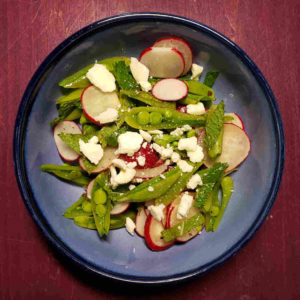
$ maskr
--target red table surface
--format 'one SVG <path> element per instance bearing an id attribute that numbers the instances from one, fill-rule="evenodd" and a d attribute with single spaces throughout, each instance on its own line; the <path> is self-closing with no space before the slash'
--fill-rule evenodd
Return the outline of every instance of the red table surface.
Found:
<path id="1" fill-rule="evenodd" d="M 32 0 L 0 0 L 0 88 L 1 98 L 0 106 L 1 150 L 0 154 L 1 178 L 0 257 L 0 299 L 133 299 L 237 299 L 241 300 L 262 299 L 300 299 L 300 168 L 300 106 L 299 102 L 300 92 L 300 0 L 247 0 L 208 1 L 144 0 L 126 1 Z M 266 221 L 258 232 L 245 248 L 222 266 L 202 277 L 177 286 L 158 288 L 133 287 L 118 284 L 80 274 L 53 251 L 32 220 L 23 203 L 15 179 L 12 156 L 13 129 L 17 110 L 23 93 L 32 75 L 44 58 L 64 39 L 82 27 L 99 19 L 118 14 L 138 11 L 155 11 L 181 15 L 202 22 L 224 34 L 243 48 L 259 67 L 269 82 L 278 101 L 284 124 L 286 140 L 286 157 L 285 170 L 280 190 L 276 201 Z"/>

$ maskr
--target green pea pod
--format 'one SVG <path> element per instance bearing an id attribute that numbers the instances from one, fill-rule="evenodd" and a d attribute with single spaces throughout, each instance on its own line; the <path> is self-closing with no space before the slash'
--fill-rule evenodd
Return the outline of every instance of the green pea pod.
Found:
<path id="1" fill-rule="evenodd" d="M 208 211 L 211 205 L 211 200 L 209 197 L 212 191 L 215 184 L 216 183 L 208 183 L 202 185 L 197 189 L 196 194 L 195 201 L 196 199 L 194 206 L 205 209 L 204 208 L 205 204 L 207 205 L 208 209 Z"/>
<path id="2" fill-rule="evenodd" d="M 213 231 L 216 231 L 222 219 L 224 213 L 227 207 L 229 200 L 231 197 L 234 187 L 233 181 L 231 177 L 225 176 L 227 177 L 222 178 L 221 182 L 222 196 L 222 201 L 220 211 L 217 217 L 215 218 L 213 226 Z"/>
<path id="3" fill-rule="evenodd" d="M 217 182 L 218 178 L 219 180 L 228 166 L 228 164 L 226 163 L 215 162 L 211 168 L 204 169 L 197 172 L 197 174 L 201 177 L 203 184 L 212 183 L 213 183 Z"/>
<path id="4" fill-rule="evenodd" d="M 76 108 L 64 119 L 67 120 L 75 120 L 80 119 L 82 112 L 82 110 L 78 108 Z"/>
<path id="5" fill-rule="evenodd" d="M 92 209 L 95 223 L 98 233 L 101 237 L 108 234 L 110 225 L 110 212 L 112 208 L 111 201 L 110 197 L 106 197 L 106 202 L 104 203 L 98 203 L 97 198 L 97 191 L 103 191 L 108 189 L 109 187 L 108 180 L 108 176 L 106 172 L 99 174 L 96 178 L 94 182 L 92 191 L 91 196 Z"/>
<path id="6" fill-rule="evenodd" d="M 137 129 L 149 130 L 164 129 L 173 129 L 184 125 L 197 126 L 202 126 L 205 124 L 206 116 L 196 116 L 187 114 L 174 110 L 165 109 L 156 107 L 134 107 L 126 114 L 125 119 L 126 123 L 130 126 Z M 138 118 L 140 112 L 148 113 L 150 116 L 150 124 L 143 124 L 139 123 Z M 155 124 L 151 123 L 151 115 L 160 114 L 161 116 L 160 122 Z"/>
<path id="7" fill-rule="evenodd" d="M 79 100 L 81 97 L 82 93 L 84 89 L 77 89 L 75 90 L 70 93 L 59 98 L 56 102 L 56 104 L 60 104 L 66 102 L 72 101 L 75 100 Z"/>
<path id="8" fill-rule="evenodd" d="M 130 68 L 127 66 L 126 65 L 124 61 L 120 61 L 116 63 L 115 64 L 113 73 L 115 77 L 117 82 L 120 89 L 134 90 L 138 90 L 139 89 L 139 85 L 137 83 L 134 79 L 130 72 Z"/>
<path id="9" fill-rule="evenodd" d="M 79 71 L 64 79 L 59 83 L 59 86 L 66 88 L 84 88 L 90 85 L 90 81 L 86 78 L 86 73 L 87 73 L 89 69 L 93 67 L 95 63 L 92 64 L 87 66 Z M 96 63 L 100 64 L 104 64 L 109 71 L 112 72 L 114 71 L 114 64 L 120 61 L 124 61 L 127 66 L 130 64 L 130 59 L 126 57 L 114 57 L 112 58 L 105 59 Z"/>
<path id="10" fill-rule="evenodd" d="M 165 242 L 169 242 L 177 238 L 182 236 L 191 230 L 194 229 L 202 227 L 202 226 L 204 222 L 204 218 L 202 214 L 198 214 L 168 229 L 163 230 L 162 232 L 162 236 Z"/>
<path id="11" fill-rule="evenodd" d="M 207 232 L 209 232 L 213 231 L 213 227 L 214 219 L 211 215 L 210 217 L 210 214 L 206 214 L 205 217 L 205 228 Z"/>
<path id="12" fill-rule="evenodd" d="M 162 203 L 166 206 L 170 204 L 180 193 L 186 189 L 186 186 L 188 182 L 192 176 L 197 170 L 201 165 L 203 163 L 198 163 L 196 164 L 195 164 L 192 172 L 181 172 L 181 174 L 177 182 L 176 182 L 171 186 L 169 186 L 169 188 L 165 194 L 155 199 L 155 204 L 158 205 Z"/>
<path id="13" fill-rule="evenodd" d="M 192 104 L 196 104 L 200 102 L 215 101 L 215 98 L 207 96 L 192 94 L 189 93 L 184 99 L 178 101 L 178 103 L 185 105 Z"/>
<path id="14" fill-rule="evenodd" d="M 123 94 L 129 97 L 142 102 L 151 106 L 164 108 L 175 109 L 176 109 L 176 104 L 175 102 L 171 102 L 161 101 L 152 96 L 152 94 L 147 92 L 134 90 L 122 90 L 121 89 L 120 94 Z"/>
<path id="15" fill-rule="evenodd" d="M 89 203 L 91 202 L 87 199 L 86 194 L 82 194 L 78 201 L 76 202 L 67 209 L 63 215 L 65 217 L 71 219 L 73 219 L 78 216 L 92 216 L 92 210 L 90 209 L 86 209 L 84 203 Z"/>
<path id="16" fill-rule="evenodd" d="M 219 189 L 220 191 L 220 180 L 218 180 L 213 189 L 212 194 L 212 204 L 210 212 L 210 214 L 212 217 L 216 217 L 219 214 L 220 210 Z"/>
<path id="17" fill-rule="evenodd" d="M 169 144 L 170 144 L 175 141 L 177 141 L 181 138 L 183 137 L 179 136 L 174 136 L 167 134 L 163 134 L 162 137 L 159 135 L 153 137 L 153 141 L 158 144 L 165 147 Z"/>
<path id="18" fill-rule="evenodd" d="M 74 224 L 81 227 L 89 229 L 97 229 L 94 218 L 93 216 L 75 216 L 73 222 L 74 220 Z"/>
<path id="19" fill-rule="evenodd" d="M 189 93 L 203 96 L 207 96 L 213 98 L 213 99 L 215 98 L 214 93 L 214 91 L 209 87 L 204 84 L 194 80 L 186 80 L 185 82 L 187 85 L 189 89 Z"/>
<path id="20" fill-rule="evenodd" d="M 87 124 L 91 123 L 86 117 L 84 114 L 85 113 L 82 113 L 80 119 L 79 123 L 82 124 Z"/>
<path id="21" fill-rule="evenodd" d="M 114 199 L 117 202 L 123 202 L 127 201 L 132 202 L 142 202 L 158 198 L 159 197 L 166 193 L 170 186 L 174 184 L 180 176 L 181 173 L 178 167 L 177 167 L 165 173 L 164 172 L 165 179 L 158 176 L 141 184 L 134 189 Z"/>
<path id="22" fill-rule="evenodd" d="M 223 140 L 223 136 L 224 128 L 222 128 L 218 138 L 216 142 L 208 152 L 208 154 L 211 159 L 215 159 L 219 156 L 221 155 L 222 151 Z"/>

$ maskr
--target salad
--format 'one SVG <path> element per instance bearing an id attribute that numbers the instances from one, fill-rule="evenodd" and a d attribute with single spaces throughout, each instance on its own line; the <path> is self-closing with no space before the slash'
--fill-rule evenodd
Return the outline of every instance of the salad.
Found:
<path id="1" fill-rule="evenodd" d="M 144 238 L 148 247 L 155 251 L 165 250 L 177 242 L 186 242 L 199 234 L 205 228 L 206 232 L 215 232 L 220 225 L 234 188 L 233 181 L 229 175 L 246 159 L 250 151 L 250 141 L 244 129 L 244 125 L 240 117 L 234 113 L 225 113 L 224 101 L 218 101 L 212 88 L 220 72 L 208 71 L 204 79 L 200 82 L 203 67 L 194 63 L 191 49 L 186 42 L 178 38 L 166 38 L 156 42 L 141 53 L 140 58 L 114 57 L 102 60 L 88 66 L 61 81 L 58 86 L 71 91 L 56 101 L 58 116 L 51 123 L 58 152 L 64 161 L 61 165 L 42 165 L 41 170 L 52 174 L 67 182 L 79 185 L 85 189 L 79 199 L 65 211 L 63 216 L 73 221 L 75 225 L 89 229 L 96 230 L 101 238 L 109 234 L 110 230 L 125 227 L 131 236 L 135 233 Z"/>

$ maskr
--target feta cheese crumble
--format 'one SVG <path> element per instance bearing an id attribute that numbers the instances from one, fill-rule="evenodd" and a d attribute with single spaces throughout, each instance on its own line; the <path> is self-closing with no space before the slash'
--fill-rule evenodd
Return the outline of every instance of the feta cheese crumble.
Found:
<path id="1" fill-rule="evenodd" d="M 148 191 L 153 192 L 154 190 L 155 189 L 151 186 L 149 186 L 148 189 Z"/>
<path id="2" fill-rule="evenodd" d="M 183 219 L 181 218 L 187 217 L 187 215 L 192 205 L 193 201 L 193 196 L 189 195 L 185 193 L 184 193 L 181 199 L 177 212 L 177 218 L 179 219 Z"/>
<path id="3" fill-rule="evenodd" d="M 116 154 L 127 154 L 130 156 L 131 156 L 140 149 L 142 142 L 143 144 L 143 139 L 141 135 L 138 133 L 129 131 L 119 135 L 118 140 L 118 148 L 116 152 Z"/>
<path id="4" fill-rule="evenodd" d="M 186 125 L 183 126 L 175 129 L 176 130 L 174 130 L 169 133 L 173 136 L 178 136 L 176 137 L 182 136 L 185 131 L 193 130 L 192 129 L 192 127 L 191 126 L 186 124 Z"/>
<path id="5" fill-rule="evenodd" d="M 139 130 L 140 135 L 142 136 L 144 140 L 150 143 L 152 139 L 152 136 L 147 132 L 143 130 Z"/>
<path id="6" fill-rule="evenodd" d="M 105 66 L 101 64 L 95 64 L 92 68 L 88 70 L 86 76 L 92 84 L 104 92 L 111 92 L 115 91 L 116 88 L 115 79 L 114 75 L 109 71 L 107 70 L 106 66 Z"/>
<path id="7" fill-rule="evenodd" d="M 199 65 L 195 64 L 192 64 L 192 74 L 191 79 L 194 80 L 198 80 L 200 76 L 203 71 L 203 67 Z"/>
<path id="8" fill-rule="evenodd" d="M 185 172 L 192 172 L 193 168 L 194 167 L 189 164 L 184 160 L 180 160 L 177 164 L 182 171 Z"/>
<path id="9" fill-rule="evenodd" d="M 194 174 L 196 175 L 193 175 L 190 179 L 187 184 L 187 188 L 190 189 L 195 189 L 198 185 L 202 185 L 202 180 L 200 175 L 198 174 Z"/>
<path id="10" fill-rule="evenodd" d="M 110 168 L 111 175 L 110 182 L 112 186 L 113 190 L 114 189 L 119 185 L 129 183 L 134 177 L 136 173 L 135 166 L 136 168 L 136 162 L 132 163 L 127 163 L 123 160 L 119 159 L 115 159 L 111 162 L 114 164 Z M 120 169 L 120 173 L 117 173 L 116 167 Z"/>
<path id="11" fill-rule="evenodd" d="M 205 114 L 205 108 L 202 102 L 200 102 L 196 104 L 188 104 L 187 107 L 187 113 L 190 114 L 197 115 L 201 115 Z"/>
<path id="12" fill-rule="evenodd" d="M 189 138 L 183 138 L 179 140 L 178 145 L 178 149 L 181 150 L 192 151 L 196 151 L 197 147 L 197 138 L 195 137 L 191 137 Z"/>
<path id="13" fill-rule="evenodd" d="M 98 138 L 95 136 L 94 135 L 86 144 L 81 138 L 79 141 L 79 146 L 80 150 L 89 161 L 94 164 L 97 165 L 102 158 L 103 156 L 103 150 L 100 144 L 98 144 Z"/>
<path id="14" fill-rule="evenodd" d="M 196 150 L 194 151 L 188 151 L 187 154 L 191 162 L 195 163 L 200 162 L 203 160 L 204 156 L 203 150 L 201 146 L 197 145 Z"/>
<path id="15" fill-rule="evenodd" d="M 153 205 L 148 206 L 148 209 L 150 213 L 156 220 L 160 221 L 164 219 L 164 211 L 165 205 L 163 204 L 161 204 L 157 206 Z"/>
<path id="16" fill-rule="evenodd" d="M 144 156 L 140 156 L 138 157 L 137 158 L 137 159 L 139 166 L 145 166 L 146 158 Z"/>
<path id="17" fill-rule="evenodd" d="M 128 232 L 129 233 L 132 235 L 134 235 L 134 231 L 136 227 L 135 223 L 133 222 L 131 218 L 127 217 L 126 216 L 126 221 L 125 225 L 126 229 Z"/>
<path id="18" fill-rule="evenodd" d="M 110 123 L 116 121 L 118 118 L 118 110 L 117 110 L 113 108 L 107 108 L 107 109 L 98 115 L 99 116 L 94 117 L 95 120 L 100 122 L 102 124 Z"/>
<path id="19" fill-rule="evenodd" d="M 177 152 L 173 152 L 171 158 L 172 162 L 176 163 L 182 158 L 180 156 Z"/>
<path id="20" fill-rule="evenodd" d="M 136 186 L 132 184 L 130 185 L 129 186 L 129 190 L 133 190 Z"/>
<path id="21" fill-rule="evenodd" d="M 143 64 L 133 57 L 131 57 L 130 69 L 132 74 L 134 78 L 141 87 L 143 91 L 148 92 L 152 87 L 150 83 L 149 81 L 148 83 L 149 73 L 149 69 Z"/>

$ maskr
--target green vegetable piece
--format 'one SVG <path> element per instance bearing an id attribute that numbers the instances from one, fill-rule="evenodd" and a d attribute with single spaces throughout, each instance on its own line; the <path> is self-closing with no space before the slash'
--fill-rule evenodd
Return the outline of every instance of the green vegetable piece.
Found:
<path id="1" fill-rule="evenodd" d="M 87 200 L 86 194 L 82 194 L 78 201 L 76 202 L 67 209 L 63 215 L 65 217 L 71 219 L 73 219 L 78 216 L 90 216 L 93 214 L 90 212 L 88 212 L 83 209 L 82 204 L 88 201 Z"/>
<path id="2" fill-rule="evenodd" d="M 91 122 L 86 118 L 86 117 L 83 112 L 82 112 L 79 123 L 82 124 L 87 124 Z"/>
<path id="3" fill-rule="evenodd" d="M 81 227 L 89 229 L 96 229 L 95 221 L 94 220 L 93 216 L 78 216 L 74 218 L 74 224 Z"/>
<path id="4" fill-rule="evenodd" d="M 127 90 L 138 90 L 139 88 L 139 86 L 132 76 L 130 72 L 130 70 L 128 66 L 127 67 L 124 61 L 119 61 L 114 65 L 114 69 L 113 73 L 120 88 L 120 89 Z"/>
<path id="5" fill-rule="evenodd" d="M 169 189 L 161 196 L 155 199 L 155 204 L 158 205 L 162 203 L 166 206 L 172 202 L 182 191 L 186 189 L 186 186 L 188 182 L 192 176 L 198 169 L 201 165 L 203 163 L 198 163 L 194 165 L 193 171 L 189 173 L 185 172 L 186 173 L 180 171 L 180 176 L 178 180 L 171 186 L 170 184 L 168 187 Z"/>
<path id="6" fill-rule="evenodd" d="M 79 100 L 81 97 L 82 93 L 84 89 L 77 89 L 75 90 L 70 93 L 59 98 L 56 102 L 56 104 L 60 104 L 66 102 L 72 101 L 75 100 Z"/>
<path id="7" fill-rule="evenodd" d="M 201 170 L 196 173 L 199 174 L 202 180 L 203 184 L 212 183 L 216 183 L 222 176 L 228 165 L 229 164 L 225 163 L 215 162 L 211 168 Z"/>
<path id="8" fill-rule="evenodd" d="M 182 126 L 186 124 L 192 126 L 203 126 L 205 123 L 206 116 L 196 116 L 183 113 L 179 112 L 175 110 L 172 111 L 172 118 L 168 119 L 162 119 L 161 123 L 156 125 L 152 124 L 143 125 L 139 124 L 137 120 L 137 116 L 140 112 L 144 111 L 150 113 L 157 112 L 163 115 L 165 109 L 156 107 L 135 107 L 128 112 L 125 117 L 125 122 L 130 126 L 137 129 L 149 130 L 164 129 L 173 129 Z"/>
<path id="9" fill-rule="evenodd" d="M 223 217 L 225 211 L 227 207 L 228 203 L 230 199 L 234 188 L 234 184 L 232 178 L 227 176 L 223 178 L 222 178 L 221 182 L 222 196 L 222 201 L 220 210 L 218 215 L 214 221 L 213 227 L 213 231 L 216 231 Z"/>
<path id="10" fill-rule="evenodd" d="M 150 120 L 150 116 L 148 112 L 144 111 L 142 111 L 138 113 L 137 118 L 138 123 L 142 125 L 146 125 L 148 124 Z"/>
<path id="11" fill-rule="evenodd" d="M 101 217 L 105 216 L 106 212 L 106 207 L 102 204 L 97 204 L 95 208 L 96 214 L 100 217 Z"/>
<path id="12" fill-rule="evenodd" d="M 79 145 L 79 141 L 80 139 L 84 141 L 84 142 L 88 142 L 88 141 L 90 138 L 90 136 L 85 136 L 81 134 L 68 134 L 63 133 L 59 134 L 59 137 L 73 149 L 76 153 L 81 154 Z"/>
<path id="13" fill-rule="evenodd" d="M 107 196 L 106 192 L 102 189 L 101 188 L 97 190 L 96 190 L 94 194 L 94 202 L 97 204 L 105 204 L 107 200 Z"/>
<path id="14" fill-rule="evenodd" d="M 162 137 L 159 135 L 154 136 L 153 139 L 154 142 L 162 146 L 166 147 L 167 145 L 179 140 L 181 137 L 174 136 L 167 134 L 163 134 Z"/>
<path id="15" fill-rule="evenodd" d="M 208 154 L 210 158 L 214 159 L 221 155 L 222 151 L 223 140 L 223 136 L 224 128 L 222 127 L 221 131 L 217 140 L 213 147 L 208 151 Z"/>
<path id="16" fill-rule="evenodd" d="M 202 96 L 206 96 L 210 97 L 214 99 L 215 98 L 214 93 L 214 91 L 209 87 L 204 84 L 194 80 L 188 80 L 184 82 L 187 84 L 187 85 L 189 89 L 189 93 L 198 95 Z M 202 99 L 201 101 L 203 101 Z"/>
<path id="17" fill-rule="evenodd" d="M 139 185 L 134 189 L 123 194 L 124 195 L 119 195 L 119 194 L 114 197 L 114 201 L 119 202 L 126 202 L 124 201 L 133 202 L 143 202 L 149 200 L 155 199 L 166 193 L 169 188 L 180 176 L 181 172 L 178 167 L 176 167 L 165 173 L 164 172 L 165 179 L 163 179 L 159 176 L 145 182 Z"/>
<path id="18" fill-rule="evenodd" d="M 205 217 L 205 228 L 207 232 L 209 232 L 213 231 L 213 228 L 214 218 L 209 215 L 211 214 L 206 214 Z"/>
<path id="19" fill-rule="evenodd" d="M 204 80 L 203 84 L 211 88 L 212 88 L 220 72 L 218 71 L 209 71 L 209 73 L 208 71 Z"/>
<path id="20" fill-rule="evenodd" d="M 78 108 L 76 108 L 64 119 L 67 120 L 75 120 L 80 119 L 80 118 L 82 114 L 82 110 Z"/>
<path id="21" fill-rule="evenodd" d="M 168 119 L 172 118 L 173 114 L 174 113 L 170 110 L 165 110 L 164 115 L 166 119 Z"/>
<path id="22" fill-rule="evenodd" d="M 190 93 L 183 99 L 178 101 L 178 103 L 185 105 L 192 104 L 196 104 L 200 102 L 200 101 L 202 102 L 215 101 L 215 98 L 207 96 L 191 94 Z"/>
<path id="23" fill-rule="evenodd" d="M 217 216 L 218 215 L 220 210 L 218 206 L 212 206 L 210 211 L 210 215 L 213 217 Z"/>
<path id="24" fill-rule="evenodd" d="M 151 106 L 165 108 L 172 109 L 176 109 L 176 104 L 175 102 L 171 102 L 161 101 L 152 96 L 152 94 L 148 92 L 140 91 L 125 90 L 121 90 L 120 92 L 121 96 L 122 94 Z"/>
<path id="25" fill-rule="evenodd" d="M 227 123 L 231 121 L 235 119 L 233 117 L 228 115 L 224 115 L 224 117 L 223 122 L 226 123 Z"/>
<path id="26" fill-rule="evenodd" d="M 212 150 L 219 138 L 223 127 L 224 111 L 224 103 L 222 100 L 217 106 L 215 109 L 210 109 L 210 110 L 207 115 L 206 123 L 205 127 L 206 131 L 205 139 L 204 141 L 208 151 Z M 215 151 L 211 154 L 219 153 L 219 151 Z"/>
<path id="27" fill-rule="evenodd" d="M 150 123 L 153 125 L 157 125 L 161 123 L 162 119 L 162 114 L 158 112 L 154 112 L 156 111 L 150 113 Z"/>
<path id="28" fill-rule="evenodd" d="M 215 183 L 208 183 L 200 186 L 201 187 L 197 189 L 196 196 L 196 201 L 194 205 L 197 207 L 204 208 L 205 203 L 206 204 L 210 194 L 212 191 Z M 210 199 L 207 205 L 206 205 L 208 208 L 207 212 L 210 208 L 211 202 L 211 199 Z"/>
<path id="29" fill-rule="evenodd" d="M 188 131 L 187 136 L 188 138 L 196 136 L 196 132 L 193 128 L 192 130 Z"/>
<path id="30" fill-rule="evenodd" d="M 82 207 L 83 211 L 87 212 L 88 213 L 92 213 L 92 207 L 91 202 L 86 200 L 86 202 L 85 200 L 82 204 Z"/>
<path id="31" fill-rule="evenodd" d="M 197 228 L 202 227 L 203 224 L 205 220 L 202 214 L 198 214 L 168 229 L 162 231 L 162 236 L 165 242 L 169 242 L 177 238 L 182 236 L 191 230 Z"/>
<path id="32" fill-rule="evenodd" d="M 58 85 L 65 88 L 84 88 L 90 85 L 90 81 L 86 78 L 86 74 L 90 68 L 94 67 L 94 63 L 90 65 L 89 65 L 77 72 L 61 81 Z M 114 57 L 112 58 L 105 59 L 96 63 L 105 65 L 107 69 L 111 72 L 115 71 L 114 70 L 114 65 L 118 62 L 123 60 L 128 67 L 130 64 L 130 59 L 126 57 Z"/>

